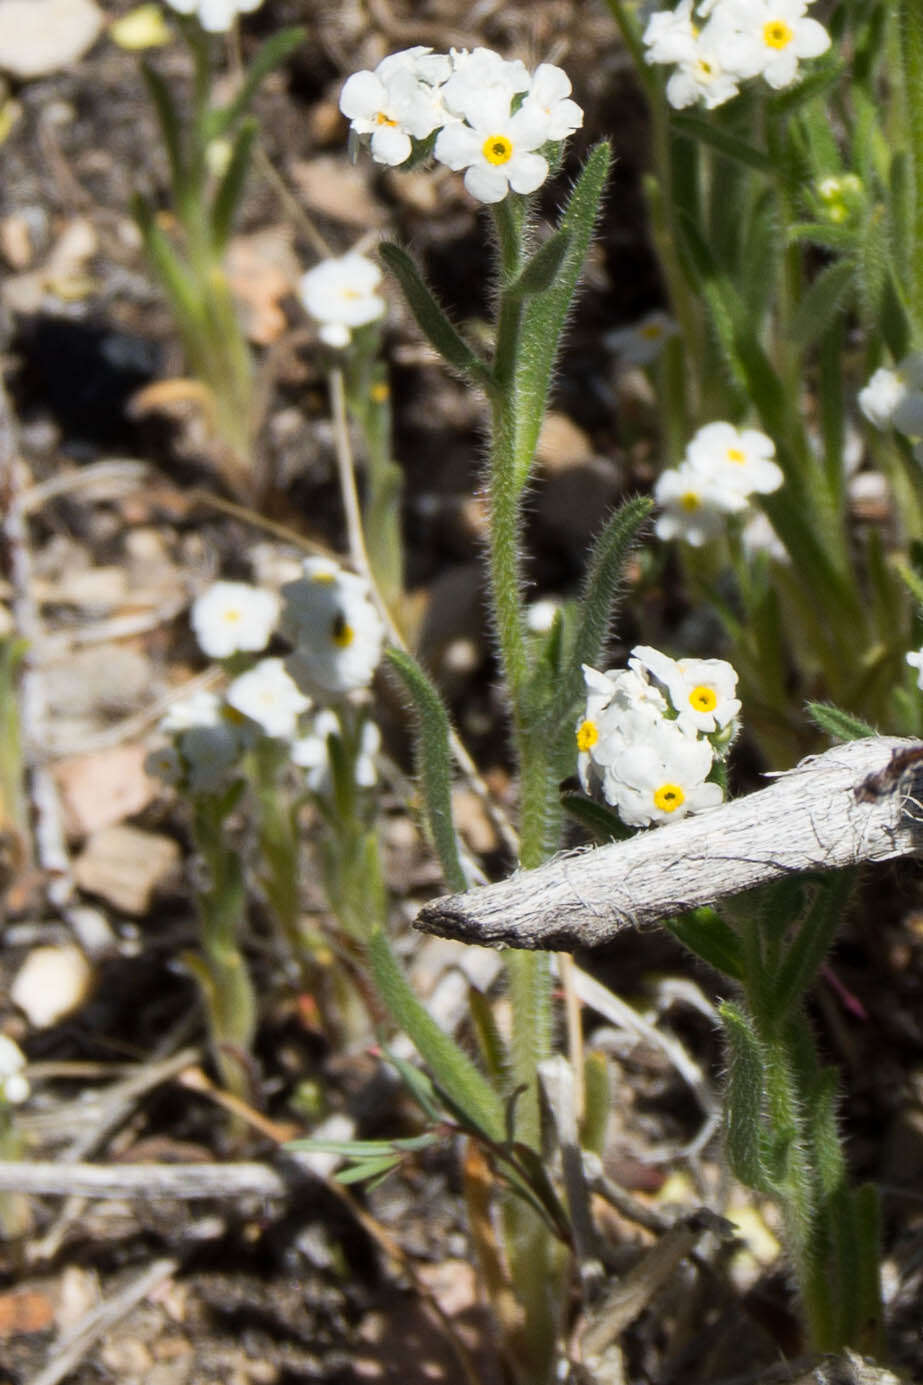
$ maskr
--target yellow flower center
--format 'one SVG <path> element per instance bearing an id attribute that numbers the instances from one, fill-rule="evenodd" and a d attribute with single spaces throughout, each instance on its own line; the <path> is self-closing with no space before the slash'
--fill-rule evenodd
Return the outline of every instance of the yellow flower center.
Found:
<path id="1" fill-rule="evenodd" d="M 679 501 L 681 508 L 688 512 L 694 512 L 701 508 L 702 503 L 700 495 L 696 492 L 688 491 L 681 496 Z"/>
<path id="2" fill-rule="evenodd" d="M 326 571 L 320 571 L 313 574 L 310 580 L 316 584 L 325 585 L 332 585 L 335 580 L 334 574 Z"/>
<path id="3" fill-rule="evenodd" d="M 394 127 L 397 125 L 397 121 L 386 116 L 384 112 L 378 111 L 375 116 L 375 122 L 380 126 L 384 125 L 385 126 Z"/>
<path id="4" fill-rule="evenodd" d="M 371 387 L 370 394 L 372 402 L 377 403 L 383 403 L 387 401 L 390 395 L 389 386 L 383 382 L 377 382 Z"/>
<path id="5" fill-rule="evenodd" d="M 355 640 L 355 631 L 348 623 L 342 613 L 337 613 L 331 628 L 331 637 L 335 645 L 341 649 L 349 646 Z"/>
<path id="6" fill-rule="evenodd" d="M 579 727 L 576 735 L 578 750 L 582 752 L 588 752 L 598 740 L 599 734 L 597 725 L 592 720 L 584 720 Z"/>
<path id="7" fill-rule="evenodd" d="M 677 784 L 668 782 L 660 786 L 654 793 L 654 804 L 660 811 L 671 813 L 681 806 L 685 800 L 685 795 L 681 787 Z"/>
<path id="8" fill-rule="evenodd" d="M 229 704 L 224 704 L 221 709 L 221 716 L 224 721 L 234 726 L 239 726 L 247 722 L 247 717 L 235 707 Z"/>
<path id="9" fill-rule="evenodd" d="M 786 48 L 794 36 L 793 31 L 789 25 L 782 19 L 776 19 L 765 23 L 763 30 L 763 40 L 766 46 L 779 50 Z"/>
<path id="10" fill-rule="evenodd" d="M 696 71 L 699 78 L 702 82 L 707 82 L 712 80 L 715 75 L 715 69 L 714 65 L 709 59 L 703 58 L 699 58 L 696 63 Z"/>
<path id="11" fill-rule="evenodd" d="M 663 334 L 663 328 L 660 324 L 654 323 L 642 326 L 639 330 L 639 335 L 647 340 L 658 340 Z"/>
<path id="12" fill-rule="evenodd" d="M 746 461 L 746 453 L 741 449 L 736 447 L 732 447 L 727 450 L 726 457 L 731 463 L 741 464 Z"/>
<path id="13" fill-rule="evenodd" d="M 487 162 L 493 165 L 501 165 L 509 161 L 513 153 L 513 145 L 509 138 L 501 134 L 492 134 L 486 139 L 482 147 L 482 153 Z"/>
<path id="14" fill-rule="evenodd" d="M 706 713 L 714 711 L 717 704 L 717 696 L 713 688 L 703 685 L 698 685 L 690 691 L 688 700 L 691 707 L 696 711 Z"/>

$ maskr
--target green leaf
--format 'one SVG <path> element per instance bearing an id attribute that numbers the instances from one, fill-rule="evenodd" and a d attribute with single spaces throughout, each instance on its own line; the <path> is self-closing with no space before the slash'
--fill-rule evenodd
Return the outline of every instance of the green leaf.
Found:
<path id="1" fill-rule="evenodd" d="M 194 361 L 200 358 L 205 347 L 206 331 L 197 285 L 187 266 L 175 250 L 159 225 L 150 206 L 144 198 L 136 194 L 132 201 L 133 215 L 141 233 L 148 259 L 168 298 L 185 346 Z"/>
<path id="2" fill-rule="evenodd" d="M 792 1012 L 814 980 L 828 953 L 843 919 L 855 878 L 851 871 L 843 870 L 818 879 L 812 903 L 784 957 L 774 982 L 770 1014 L 780 1018 Z"/>
<path id="3" fill-rule="evenodd" d="M 211 210 L 211 223 L 214 253 L 218 256 L 223 254 L 231 234 L 233 219 L 242 194 L 253 146 L 259 127 L 255 118 L 250 117 L 243 121 L 235 137 L 230 159 L 216 191 Z"/>
<path id="4" fill-rule="evenodd" d="M 798 347 L 804 349 L 822 336 L 848 305 L 855 281 L 856 266 L 851 259 L 844 258 L 825 267 L 816 278 L 800 303 L 791 323 L 789 335 Z"/>
<path id="5" fill-rule="evenodd" d="M 168 158 L 173 194 L 177 204 L 181 204 L 185 195 L 186 175 L 182 147 L 182 137 L 181 124 L 170 91 L 161 75 L 146 61 L 141 62 L 141 71 L 155 110 Z"/>
<path id="6" fill-rule="evenodd" d="M 567 316 L 571 308 L 606 186 L 612 157 L 610 145 L 605 140 L 592 149 L 574 186 L 556 230 L 570 234 L 571 239 L 555 280 L 543 293 L 527 301 L 521 327 L 521 347 L 514 386 L 516 398 L 515 479 L 518 488 L 524 485 L 531 467 L 543 418 L 553 370 Z"/>
<path id="7" fill-rule="evenodd" d="M 392 243 L 385 242 L 379 246 L 380 257 L 397 279 L 413 314 L 421 330 L 440 355 L 455 369 L 486 387 L 490 384 L 490 368 L 467 344 L 453 325 L 425 282 L 411 257 L 402 249 Z"/>
<path id="8" fill-rule="evenodd" d="M 687 135 L 715 150 L 726 158 L 768 175 L 774 173 L 774 165 L 768 155 L 760 149 L 750 145 L 728 130 L 720 127 L 701 117 L 685 114 L 671 114 L 671 125 L 674 130 Z"/>
<path id="9" fill-rule="evenodd" d="M 787 238 L 790 244 L 804 242 L 839 251 L 850 251 L 855 249 L 859 238 L 856 228 L 825 222 L 808 221 L 791 223 L 787 230 Z"/>
<path id="10" fill-rule="evenodd" d="M 307 38 L 307 29 L 300 27 L 291 27 L 282 30 L 270 37 L 257 51 L 246 70 L 243 84 L 234 99 L 227 107 L 209 112 L 206 130 L 206 139 L 220 138 L 233 128 L 249 108 L 261 83 L 270 72 L 286 60 Z"/>
<path id="11" fill-rule="evenodd" d="M 448 889 L 453 892 L 464 892 L 468 885 L 458 852 L 458 841 L 453 823 L 451 798 L 452 766 L 449 716 L 439 693 L 418 662 L 407 652 L 392 648 L 387 651 L 387 660 L 398 674 L 411 698 L 416 716 L 416 759 L 427 825 L 439 858 Z"/>
<path id="12" fill-rule="evenodd" d="M 394 1154 L 365 1160 L 350 1167 L 338 1171 L 335 1175 L 335 1181 L 341 1184 L 346 1185 L 372 1179 L 379 1181 L 386 1175 L 394 1170 L 401 1162 L 400 1157 Z"/>
<path id="13" fill-rule="evenodd" d="M 761 1146 L 763 1099 L 766 1072 L 762 1047 L 749 1018 L 740 1008 L 728 1001 L 718 1008 L 724 1026 L 728 1052 L 728 1076 L 725 1097 L 726 1143 L 729 1165 L 737 1178 L 751 1188 L 765 1189 L 767 1181 Z"/>
<path id="14" fill-rule="evenodd" d="M 445 1120 L 445 1108 L 430 1077 L 418 1067 L 395 1054 L 386 1045 L 382 1045 L 382 1052 L 388 1063 L 395 1068 L 408 1090 L 427 1117 L 436 1125 Z"/>
<path id="15" fill-rule="evenodd" d="M 648 496 L 637 496 L 623 503 L 608 520 L 594 543 L 590 554 L 578 607 L 573 641 L 560 687 L 550 709 L 550 719 L 553 726 L 559 726 L 571 717 L 575 705 L 582 697 L 584 685 L 582 669 L 584 664 L 596 667 L 609 635 L 625 564 L 638 539 L 639 531 L 653 509 L 653 501 Z"/>
<path id="16" fill-rule="evenodd" d="M 561 805 L 570 817 L 587 829 L 600 845 L 615 840 L 626 840 L 634 835 L 634 830 L 626 826 L 613 809 L 576 790 L 566 789 L 560 793 Z"/>
<path id="17" fill-rule="evenodd" d="M 368 961 L 378 990 L 390 1014 L 412 1041 L 427 1065 L 435 1081 L 447 1094 L 473 1127 L 494 1143 L 502 1143 L 505 1137 L 505 1120 L 502 1102 L 485 1078 L 454 1040 L 441 1029 L 416 996 L 402 972 L 383 931 L 376 927 L 367 945 Z"/>
<path id="18" fill-rule="evenodd" d="M 605 1148 L 608 1123 L 611 1105 L 611 1096 L 608 1059 L 604 1053 L 596 1051 L 586 1053 L 583 1072 L 584 1082 L 584 1115 L 581 1123 L 580 1138 L 581 1147 L 602 1156 Z"/>
<path id="19" fill-rule="evenodd" d="M 506 1043 L 497 1024 L 493 1006 L 487 996 L 472 985 L 468 992 L 469 1011 L 484 1063 L 491 1080 L 499 1091 L 508 1085 L 509 1069 L 509 1055 Z"/>
<path id="20" fill-rule="evenodd" d="M 681 916 L 663 920 L 663 925 L 690 951 L 724 976 L 740 981 L 743 976 L 743 963 L 741 943 L 738 934 L 711 907 L 701 907 Z"/>
<path id="21" fill-rule="evenodd" d="M 572 235 L 568 230 L 558 230 L 528 259 L 517 277 L 504 291 L 510 298 L 528 298 L 546 291 L 554 282 L 571 245 Z"/>
<path id="22" fill-rule="evenodd" d="M 830 703 L 810 701 L 806 705 L 807 714 L 817 727 L 833 740 L 844 742 L 877 735 L 878 730 L 862 719 Z"/>

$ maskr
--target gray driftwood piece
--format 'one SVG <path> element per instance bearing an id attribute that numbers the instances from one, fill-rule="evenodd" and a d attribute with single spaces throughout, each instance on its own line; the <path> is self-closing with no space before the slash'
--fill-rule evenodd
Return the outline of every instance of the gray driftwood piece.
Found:
<path id="1" fill-rule="evenodd" d="M 891 737 L 870 737 L 834 747 L 777 776 L 769 787 L 674 824 L 643 831 L 629 840 L 558 856 L 539 868 L 518 872 L 507 880 L 427 903 L 415 922 L 420 930 L 483 945 L 568 951 L 603 944 L 627 927 L 643 926 L 789 874 L 837 869 L 867 861 L 881 861 L 923 851 L 923 743 Z"/>

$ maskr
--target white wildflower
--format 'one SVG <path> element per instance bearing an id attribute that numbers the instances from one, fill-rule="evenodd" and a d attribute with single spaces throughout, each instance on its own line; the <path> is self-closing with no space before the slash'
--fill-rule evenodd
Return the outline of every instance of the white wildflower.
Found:
<path id="1" fill-rule="evenodd" d="M 350 120 L 352 132 L 360 136 L 369 136 L 371 156 L 375 162 L 397 167 L 408 159 L 412 151 L 414 139 L 423 140 L 444 122 L 445 113 L 440 100 L 434 100 L 434 87 L 422 78 L 427 61 L 434 76 L 438 71 L 420 50 L 406 50 L 384 60 L 374 72 L 366 70 L 352 74 L 343 86 L 339 102 L 340 110 Z"/>
<path id="2" fill-rule="evenodd" d="M 201 649 L 209 658 L 224 659 L 240 651 L 257 652 L 265 648 L 278 618 L 279 602 L 275 594 L 242 582 L 217 581 L 192 604 L 190 619 Z"/>
<path id="3" fill-rule="evenodd" d="M 537 112 L 544 120 L 548 139 L 557 142 L 564 140 L 583 124 L 583 109 L 569 97 L 573 86 L 562 68 L 543 62 L 535 71 L 522 108 Z"/>
<path id="4" fill-rule="evenodd" d="M 678 467 L 663 472 L 655 484 L 654 497 L 661 510 L 655 524 L 655 533 L 663 540 L 680 539 L 694 547 L 699 547 L 719 537 L 723 531 L 727 513 L 740 513 L 748 508 L 745 497 L 722 486 L 718 481 L 685 462 Z"/>
<path id="5" fill-rule="evenodd" d="M 282 631 L 296 647 L 286 661 L 286 668 L 298 686 L 309 693 L 337 695 L 367 687 L 380 660 L 384 639 L 384 628 L 364 580 L 323 559 L 305 559 L 303 577 L 283 587 Z"/>
<path id="6" fill-rule="evenodd" d="M 239 13 L 252 12 L 260 6 L 263 0 L 167 0 L 168 4 L 177 12 L 187 15 L 195 15 L 203 29 L 211 33 L 226 32 L 231 28 Z"/>
<path id="7" fill-rule="evenodd" d="M 650 730 L 646 739 L 624 748 L 604 779 L 604 792 L 626 825 L 642 827 L 677 820 L 690 812 L 703 811 L 719 805 L 723 798 L 723 791 L 718 784 L 706 782 L 713 763 L 713 749 L 707 740 L 694 738 L 684 733 L 675 722 L 662 721 Z"/>
<path id="8" fill-rule="evenodd" d="M 911 651 L 906 654 L 905 659 L 908 664 L 916 668 L 918 672 L 917 687 L 923 692 L 923 648 L 916 651 Z"/>
<path id="9" fill-rule="evenodd" d="M 268 737 L 291 739 L 295 734 L 299 715 L 310 707 L 311 701 L 297 687 L 280 658 L 263 659 L 231 683 L 226 693 L 227 703 L 238 712 L 259 725 Z"/>
<path id="10" fill-rule="evenodd" d="M 0 1104 L 17 1105 L 27 1100 L 30 1094 L 30 1085 L 24 1074 L 26 1059 L 18 1045 L 6 1035 L 0 1034 Z"/>
<path id="11" fill-rule="evenodd" d="M 612 670 L 602 673 L 583 664 L 587 699 L 583 714 L 575 728 L 578 753 L 578 774 L 585 791 L 590 792 L 603 782 L 623 746 L 639 738 L 643 739 L 648 730 L 662 719 L 668 708 L 663 695 L 642 676 L 632 669 Z"/>
<path id="12" fill-rule="evenodd" d="M 678 326 L 669 315 L 659 310 L 655 310 L 641 318 L 638 322 L 627 327 L 611 330 L 605 334 L 603 340 L 606 347 L 613 351 L 627 364 L 642 366 L 650 364 L 660 354 L 666 341 L 678 333 Z"/>
<path id="13" fill-rule="evenodd" d="M 372 261 L 356 253 L 350 253 L 341 257 L 323 260 L 300 279 L 298 290 L 301 301 L 308 313 L 321 324 L 318 335 L 327 344 L 336 348 L 346 347 L 351 340 L 352 330 L 382 318 L 386 311 L 386 300 L 377 292 L 382 276 L 380 268 Z"/>
<path id="14" fill-rule="evenodd" d="M 765 494 L 773 492 L 783 484 L 784 476 L 779 466 L 772 459 L 775 453 L 774 443 L 766 434 L 754 429 L 739 429 L 726 422 L 716 422 L 704 426 L 695 434 L 687 449 L 685 461 L 691 467 L 715 482 L 720 492 L 745 498 L 755 493 Z"/>
<path id="15" fill-rule="evenodd" d="M 726 729 L 737 717 L 742 704 L 735 694 L 738 675 L 732 665 L 723 660 L 688 658 L 676 660 L 649 646 L 638 645 L 632 650 L 628 666 L 638 672 L 642 670 L 654 677 L 666 690 L 673 708 L 677 712 L 676 725 L 689 735 L 709 734 Z"/>
<path id="16" fill-rule="evenodd" d="M 172 734 L 184 731 L 194 726 L 219 724 L 221 717 L 221 700 L 215 693 L 205 689 L 198 689 L 187 697 L 179 699 L 172 703 L 159 724 L 159 731 Z"/>
<path id="17" fill-rule="evenodd" d="M 183 761 L 176 747 L 171 743 L 149 752 L 144 761 L 145 772 L 150 776 L 158 779 L 168 786 L 176 786 L 182 781 L 184 773 Z"/>
<path id="18" fill-rule="evenodd" d="M 717 42 L 720 60 L 743 79 L 761 75 L 772 88 L 779 89 L 790 86 L 799 77 L 799 60 L 819 57 L 830 48 L 831 36 L 820 22 L 805 15 L 810 0 L 723 0 L 720 11 L 724 26 Z"/>
<path id="19" fill-rule="evenodd" d="M 521 60 L 507 60 L 492 50 L 482 47 L 470 51 L 451 49 L 452 74 L 439 90 L 446 109 L 452 114 L 469 119 L 478 112 L 486 92 L 493 90 L 506 95 L 508 100 L 517 94 L 528 92 L 533 80 Z"/>
<path id="20" fill-rule="evenodd" d="M 521 194 L 532 192 L 545 181 L 549 170 L 547 160 L 535 151 L 549 140 L 548 121 L 543 111 L 524 107 L 511 114 L 511 97 L 503 87 L 490 87 L 482 93 L 477 109 L 469 112 L 470 125 L 459 123 L 444 127 L 438 135 L 434 150 L 436 159 L 456 171 L 465 169 L 465 185 L 470 194 L 483 203 L 495 203 L 504 199 L 511 188 Z"/>
<path id="21" fill-rule="evenodd" d="M 338 737 L 343 734 L 338 716 L 330 709 L 324 709 L 316 715 L 309 734 L 295 741 L 292 746 L 292 759 L 295 764 L 305 769 L 308 786 L 315 793 L 325 793 L 329 791 L 331 780 L 328 738 L 332 735 Z M 362 726 L 354 767 L 355 783 L 362 788 L 372 788 L 377 781 L 377 768 L 376 757 L 381 745 L 381 736 L 377 723 L 367 719 Z"/>
<path id="22" fill-rule="evenodd" d="M 877 428 L 884 429 L 890 427 L 897 407 L 906 394 L 907 386 L 900 370 L 879 366 L 858 394 L 858 404 L 863 415 Z"/>

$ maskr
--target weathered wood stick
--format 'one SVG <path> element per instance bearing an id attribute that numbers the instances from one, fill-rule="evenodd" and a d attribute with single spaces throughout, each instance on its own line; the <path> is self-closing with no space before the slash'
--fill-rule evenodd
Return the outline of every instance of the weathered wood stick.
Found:
<path id="1" fill-rule="evenodd" d="M 629 840 L 558 856 L 540 868 L 519 872 L 504 881 L 432 901 L 419 914 L 414 925 L 424 931 L 483 945 L 568 951 L 603 944 L 627 927 L 646 925 L 789 874 L 836 869 L 866 861 L 881 861 L 923 851 L 923 743 L 891 737 L 869 737 L 832 748 L 779 775 L 769 787 L 670 825 L 642 831 Z"/>

